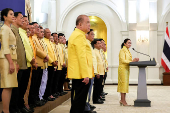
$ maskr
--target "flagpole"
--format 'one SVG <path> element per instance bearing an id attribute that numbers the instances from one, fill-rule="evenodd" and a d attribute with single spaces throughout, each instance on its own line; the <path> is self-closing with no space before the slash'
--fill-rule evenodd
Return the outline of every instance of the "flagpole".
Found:
<path id="1" fill-rule="evenodd" d="M 168 27 L 168 22 L 166 22 L 166 27 Z M 170 72 L 170 71 L 169 70 L 169 72 Z"/>

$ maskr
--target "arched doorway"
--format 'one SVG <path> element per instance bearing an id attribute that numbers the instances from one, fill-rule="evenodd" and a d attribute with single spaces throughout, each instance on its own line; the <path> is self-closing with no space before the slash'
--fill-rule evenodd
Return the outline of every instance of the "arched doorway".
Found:
<path id="1" fill-rule="evenodd" d="M 104 40 L 106 44 L 106 48 L 107 46 L 107 28 L 105 22 L 100 18 L 96 16 L 89 16 L 91 27 L 92 30 L 93 28 L 95 36 L 94 38 L 100 38 Z M 106 55 L 107 58 L 107 52 L 105 53 Z"/>

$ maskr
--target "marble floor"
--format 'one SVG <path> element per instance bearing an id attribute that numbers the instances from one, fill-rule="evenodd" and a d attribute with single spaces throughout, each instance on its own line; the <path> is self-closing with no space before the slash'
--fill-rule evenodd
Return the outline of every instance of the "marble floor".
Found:
<path id="1" fill-rule="evenodd" d="M 117 85 L 106 85 L 105 88 L 105 92 L 106 92 L 110 93 L 106 96 L 106 100 L 104 104 L 95 104 L 96 108 L 95 111 L 97 111 L 97 113 L 170 113 L 170 86 L 157 86 L 159 85 L 153 86 L 147 86 L 148 92 L 148 98 L 151 102 L 151 107 L 133 107 L 135 106 L 128 107 L 124 107 L 119 105 L 120 95 L 121 94 L 117 93 Z M 52 110 L 50 113 L 69 113 L 69 111 L 71 103 L 70 98 L 69 100 L 65 102 L 61 105 Z M 137 86 L 130 86 L 129 88 L 129 92 L 127 95 L 127 100 L 128 104 L 133 105 L 134 105 L 134 102 L 133 102 L 137 97 Z"/>

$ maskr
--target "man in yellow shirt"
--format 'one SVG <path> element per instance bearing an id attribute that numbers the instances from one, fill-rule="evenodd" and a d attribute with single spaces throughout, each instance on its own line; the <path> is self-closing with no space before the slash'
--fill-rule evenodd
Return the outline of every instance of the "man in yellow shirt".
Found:
<path id="1" fill-rule="evenodd" d="M 91 43 L 94 39 L 94 35 L 95 35 L 93 31 L 93 29 L 89 29 L 91 30 L 86 34 L 87 43 L 88 42 L 91 48 L 92 52 L 93 66 L 93 74 L 96 75 L 97 75 L 97 61 L 96 57 L 95 52 L 91 44 Z M 94 76 L 95 77 L 94 75 L 92 79 L 91 80 L 91 84 L 88 92 L 87 103 L 86 101 L 85 111 L 87 112 L 93 111 L 93 112 L 94 113 L 96 112 L 94 111 L 93 110 L 97 107 L 90 105 L 89 101 L 90 102 L 91 97 L 91 93 L 94 80 Z"/>
<path id="2" fill-rule="evenodd" d="M 27 69 L 23 72 L 23 76 L 21 78 L 21 83 L 19 85 L 19 95 L 18 106 L 20 110 L 21 108 L 21 112 L 25 112 L 26 113 L 31 111 L 29 109 L 25 107 L 24 102 L 24 95 L 26 91 L 30 75 L 31 67 L 34 66 L 35 66 L 35 60 L 33 52 L 33 49 L 31 45 L 28 37 L 27 36 L 27 32 L 26 32 L 29 26 L 28 27 L 29 23 L 27 16 L 24 16 L 23 19 L 24 20 L 23 25 L 20 29 L 19 27 L 19 33 L 20 35 L 25 48 L 26 55 L 27 65 L 28 69 Z"/>
<path id="3" fill-rule="evenodd" d="M 44 99 L 51 101 L 55 100 L 55 97 L 52 96 L 52 84 L 54 76 L 54 67 L 56 67 L 58 65 L 57 60 L 57 59 L 54 49 L 53 43 L 49 40 L 51 36 L 51 32 L 47 27 L 44 31 L 45 36 L 44 41 L 47 45 L 48 51 L 48 55 L 49 59 L 48 64 L 48 79 L 46 88 L 44 96 Z"/>
<path id="4" fill-rule="evenodd" d="M 48 66 L 48 62 L 49 58 L 48 56 L 45 60 L 44 58 L 44 62 L 43 60 L 44 64 L 42 68 L 43 70 L 42 80 L 41 78 L 41 84 L 39 90 L 39 99 L 42 101 L 47 102 L 47 100 L 43 99 L 44 94 L 46 89 L 46 86 L 48 78 L 48 68 L 47 70 Z M 37 37 L 41 47 L 42 47 L 44 52 L 47 53 L 47 57 L 48 55 L 48 50 L 46 42 L 45 44 L 43 37 L 44 39 L 44 30 L 40 25 L 40 33 L 42 33 L 42 35 L 38 35 L 38 37 Z M 53 100 L 52 98 L 51 100 Z"/>
<path id="5" fill-rule="evenodd" d="M 60 96 L 67 94 L 68 93 L 63 91 L 63 87 L 66 75 L 67 68 L 66 68 L 67 54 L 65 48 L 66 41 L 65 43 L 64 38 L 65 38 L 63 33 L 59 33 L 58 36 L 59 40 L 58 38 L 59 42 L 59 44 L 58 44 L 62 49 L 62 55 L 63 59 L 62 57 L 63 60 L 62 71 L 59 84 L 59 90 Z"/>
<path id="6" fill-rule="evenodd" d="M 83 113 L 84 111 L 85 106 L 88 92 L 90 84 L 89 78 L 92 78 L 92 53 L 91 48 L 87 41 L 86 42 L 86 38 L 85 34 L 90 31 L 90 21 L 87 15 L 81 15 L 77 17 L 76 23 L 76 27 L 75 29 L 69 38 L 68 45 L 68 78 L 72 79 L 72 83 L 71 100 L 71 106 L 70 113 Z"/>
<path id="7" fill-rule="evenodd" d="M 94 49 L 97 61 L 97 75 L 95 77 L 94 82 L 93 97 L 93 104 L 101 104 L 105 103 L 101 100 L 100 94 L 101 95 L 102 84 L 104 72 L 104 63 L 102 59 L 102 56 L 100 55 L 101 43 L 99 39 L 95 39 L 93 42 L 94 46 Z"/>
<path id="8" fill-rule="evenodd" d="M 37 36 L 42 36 L 43 34 L 44 33 L 40 33 L 40 29 L 38 24 L 37 22 L 33 22 L 33 23 L 29 25 L 29 28 L 31 32 L 30 37 L 29 36 L 30 42 L 31 42 L 34 49 L 35 54 L 34 52 L 34 54 L 36 59 L 37 67 L 38 65 L 37 69 L 33 70 L 32 71 L 31 86 L 30 85 L 29 97 L 28 99 L 29 105 L 34 106 L 41 106 L 45 104 L 43 101 L 40 101 L 39 96 L 39 90 L 41 83 L 41 81 L 43 73 L 43 69 L 42 69 L 44 65 L 44 60 L 48 59 L 47 53 L 43 51 L 43 49 L 40 44 L 37 38 Z"/>
<path id="9" fill-rule="evenodd" d="M 100 95 L 104 96 L 108 94 L 107 92 L 106 94 L 103 90 L 106 79 L 108 70 L 108 64 L 105 53 L 106 51 L 106 45 L 104 40 L 102 39 L 101 38 L 102 49 L 100 51 L 102 58 L 104 63 L 105 73 L 103 80 L 102 89 L 102 94 Z"/>
<path id="10" fill-rule="evenodd" d="M 59 95 L 60 94 L 57 94 L 58 87 L 58 83 L 59 79 L 58 81 L 60 75 L 60 71 L 58 71 L 57 65 L 55 68 L 53 81 L 52 88 L 52 93 L 53 97 L 57 98 Z M 56 33 L 52 33 L 50 39 L 51 42 L 53 42 L 54 50 L 58 63 L 58 67 L 59 65 L 59 61 L 60 63 L 59 59 L 59 55 L 58 40 L 58 34 Z M 51 39 L 52 38 L 54 39 Z"/>

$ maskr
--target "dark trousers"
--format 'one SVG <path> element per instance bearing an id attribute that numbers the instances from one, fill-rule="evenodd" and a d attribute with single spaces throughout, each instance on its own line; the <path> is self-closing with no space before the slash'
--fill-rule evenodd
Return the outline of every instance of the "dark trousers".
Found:
<path id="1" fill-rule="evenodd" d="M 52 87 L 54 76 L 54 67 L 52 66 L 48 66 L 48 77 L 47 84 L 44 96 L 43 98 L 46 99 L 51 95 L 52 95 Z"/>
<path id="2" fill-rule="evenodd" d="M 100 75 L 100 76 L 99 80 L 95 75 L 94 81 L 93 94 L 93 102 L 96 102 L 100 97 L 100 96 L 102 89 L 102 83 L 103 77 L 102 76 L 104 75 Z"/>
<path id="3" fill-rule="evenodd" d="M 32 75 L 30 88 L 28 100 L 29 105 L 32 104 L 33 104 L 37 101 L 39 100 L 39 90 L 41 83 L 41 82 L 43 71 L 40 66 L 39 68 L 38 66 L 37 70 L 32 70 Z"/>
<path id="4" fill-rule="evenodd" d="M 82 79 L 73 79 L 72 82 L 71 98 L 71 106 L 70 113 L 84 113 L 84 110 L 86 102 L 88 92 L 91 82 L 89 79 L 89 84 L 85 85 L 85 83 L 81 82 L 84 80 Z"/>
<path id="5" fill-rule="evenodd" d="M 103 91 L 104 85 L 104 76 L 106 75 L 102 76 L 104 75 L 100 76 L 101 78 L 102 84 L 100 92 L 99 91 L 100 94 L 100 96 Z"/>
<path id="6" fill-rule="evenodd" d="M 67 69 L 68 68 L 63 68 L 61 74 L 60 78 L 59 79 L 59 92 L 63 92 L 63 85 L 66 77 Z"/>
<path id="7" fill-rule="evenodd" d="M 58 85 L 61 74 L 62 70 L 56 70 L 55 72 L 54 70 L 54 75 L 52 89 L 52 94 L 54 94 L 58 92 L 58 87 L 59 83 Z"/>
<path id="8" fill-rule="evenodd" d="M 104 83 L 102 86 L 102 93 L 104 88 L 104 87 L 107 76 L 107 72 L 106 71 L 103 79 Z"/>
<path id="9" fill-rule="evenodd" d="M 9 105 L 10 112 L 13 112 L 18 110 L 19 108 L 18 109 L 18 104 L 15 103 L 18 103 L 19 91 L 19 86 L 21 86 L 21 78 L 23 74 L 24 70 L 19 70 L 17 76 L 18 83 L 18 87 L 12 89 L 12 93 L 10 103 L 10 107 Z"/>
<path id="10" fill-rule="evenodd" d="M 23 108 L 25 106 L 24 103 L 24 97 L 27 87 L 30 75 L 31 67 L 27 68 L 29 69 L 24 70 L 20 81 L 20 84 L 18 84 L 19 90 L 18 103 L 18 105 L 19 109 Z"/>

